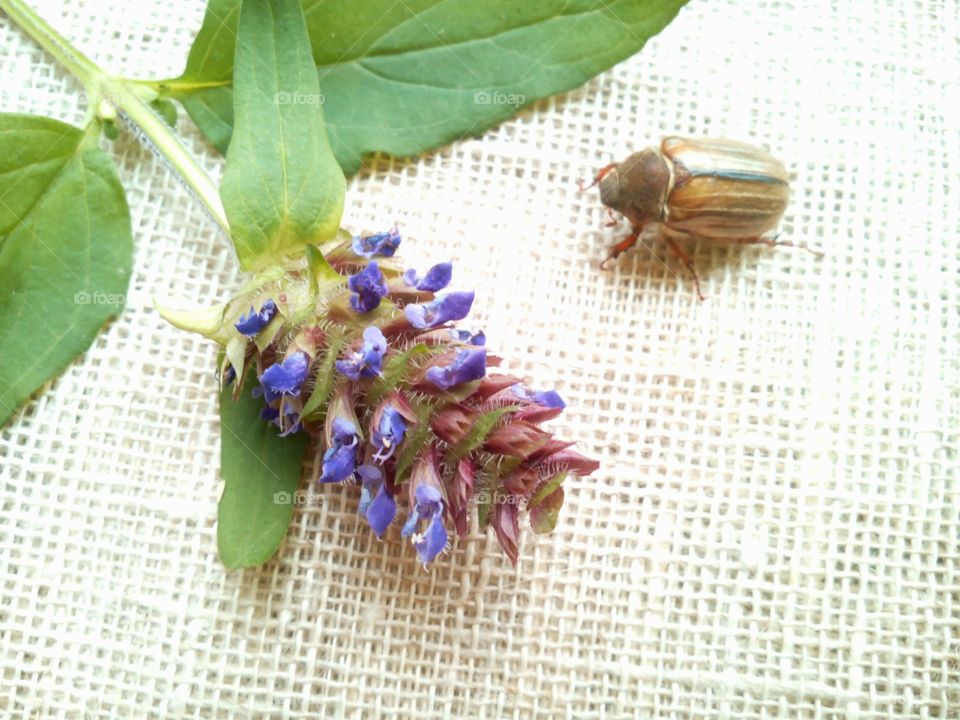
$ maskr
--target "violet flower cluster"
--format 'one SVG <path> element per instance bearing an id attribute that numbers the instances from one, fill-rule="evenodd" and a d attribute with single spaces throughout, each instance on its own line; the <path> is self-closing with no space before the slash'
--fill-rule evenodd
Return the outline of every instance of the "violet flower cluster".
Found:
<path id="1" fill-rule="evenodd" d="M 563 481 L 569 474 L 588 475 L 599 466 L 544 430 L 541 424 L 561 413 L 566 404 L 554 390 L 534 391 L 516 377 L 494 371 L 501 361 L 487 350 L 485 334 L 451 325 L 468 317 L 475 293 L 446 290 L 452 279 L 452 263 L 440 263 L 423 271 L 400 268 L 393 259 L 402 238 L 395 230 L 351 239 L 327 253 L 323 264 L 328 273 L 322 283 L 301 267 L 265 281 L 238 300 L 244 312 L 235 316 L 222 370 L 224 384 L 234 383 L 234 394 L 251 391 L 264 400 L 262 419 L 275 424 L 282 435 L 306 432 L 322 437 L 324 451 L 317 483 L 360 483 L 359 512 L 379 539 L 396 523 L 402 538 L 410 540 L 423 564 L 428 564 L 450 545 L 451 535 L 466 536 L 473 506 L 481 529 L 492 526 L 505 553 L 516 564 L 520 517 L 525 513 L 535 533 L 553 530 L 563 498 Z"/>

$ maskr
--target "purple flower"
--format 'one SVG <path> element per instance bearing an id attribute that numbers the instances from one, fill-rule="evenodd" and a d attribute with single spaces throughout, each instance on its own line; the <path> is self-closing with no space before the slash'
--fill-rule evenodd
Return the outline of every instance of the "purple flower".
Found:
<path id="1" fill-rule="evenodd" d="M 339 360 L 335 363 L 337 370 L 355 382 L 362 377 L 367 378 L 376 376 L 380 374 L 383 359 L 387 346 L 387 341 L 380 329 L 375 326 L 370 326 L 363 332 L 363 344 L 360 352 L 353 352 L 348 360 Z"/>
<path id="2" fill-rule="evenodd" d="M 272 319 L 275 315 L 277 311 L 276 305 L 272 299 L 267 299 L 262 306 L 259 313 L 255 313 L 253 305 L 250 307 L 249 315 L 243 315 L 235 324 L 236 329 L 244 335 L 252 337 L 258 334 Z"/>
<path id="3" fill-rule="evenodd" d="M 353 237 L 352 246 L 355 253 L 368 259 L 375 256 L 392 257 L 395 253 L 401 241 L 401 237 L 396 227 L 391 230 L 363 237 L 359 236 Z"/>
<path id="4" fill-rule="evenodd" d="M 353 293 L 350 298 L 350 305 L 353 310 L 359 313 L 367 313 L 378 307 L 382 298 L 389 292 L 382 272 L 375 261 L 371 261 L 364 269 L 348 278 L 348 287 Z"/>
<path id="5" fill-rule="evenodd" d="M 451 337 L 458 342 L 479 346 L 484 346 L 486 340 L 485 335 L 481 330 L 474 334 L 469 331 L 455 328 L 450 329 Z"/>
<path id="6" fill-rule="evenodd" d="M 332 441 L 323 456 L 322 471 L 319 481 L 323 483 L 334 482 L 340 482 L 352 476 L 356 468 L 356 459 L 359 440 L 356 426 L 348 420 L 338 417 L 332 423 Z"/>
<path id="7" fill-rule="evenodd" d="M 407 423 L 399 411 L 387 405 L 380 416 L 379 422 L 373 433 L 372 444 L 375 451 L 373 458 L 381 464 L 392 457 L 398 445 L 403 441 L 407 428 Z"/>
<path id="8" fill-rule="evenodd" d="M 260 378 L 264 399 L 269 403 L 283 395 L 298 397 L 300 393 L 300 387 L 306 378 L 309 366 L 309 357 L 304 352 L 296 352 L 280 363 L 275 363 L 266 369 Z"/>
<path id="9" fill-rule="evenodd" d="M 405 306 L 404 311 L 407 319 L 413 326 L 419 329 L 433 328 L 448 322 L 463 319 L 470 311 L 474 298 L 474 291 L 467 292 L 455 292 L 447 293 L 426 304 L 412 304 Z"/>
<path id="10" fill-rule="evenodd" d="M 290 403 L 283 401 L 282 405 L 283 411 L 282 417 L 279 410 L 271 406 L 266 406 L 261 410 L 260 415 L 261 419 L 269 422 L 281 429 L 280 437 L 285 437 L 295 433 L 302 429 L 302 424 L 300 420 L 299 413 Z"/>
<path id="11" fill-rule="evenodd" d="M 438 452 L 435 446 L 430 445 L 418 459 L 413 469 L 409 483 L 410 512 L 401 532 L 402 537 L 411 539 L 421 562 L 425 565 L 432 561 L 447 545 L 448 535 L 443 523 L 445 500 L 440 472 Z"/>
<path id="12" fill-rule="evenodd" d="M 364 464 L 357 468 L 357 473 L 361 479 L 361 497 L 359 507 L 359 513 L 365 516 L 371 528 L 380 539 L 396 516 L 397 506 L 395 501 L 386 488 L 382 471 L 374 465 Z"/>
<path id="13" fill-rule="evenodd" d="M 550 408 L 564 409 L 567 405 L 562 398 L 555 390 L 533 392 L 521 384 L 515 384 L 511 389 L 516 397 Z"/>
<path id="14" fill-rule="evenodd" d="M 439 491 L 431 486 L 420 485 L 415 492 L 415 505 L 401 531 L 401 537 L 406 538 L 411 537 L 414 546 L 422 563 L 426 565 L 430 562 L 446 547 L 448 536 L 442 520 L 443 516 L 443 508 L 442 497 Z M 422 531 L 417 531 L 418 527 L 423 527 Z"/>
<path id="15" fill-rule="evenodd" d="M 445 390 L 454 386 L 480 379 L 486 374 L 486 351 L 483 347 L 476 349 L 460 349 L 451 363 L 445 366 L 435 365 L 428 369 L 425 376 L 432 384 L 441 389 Z"/>
<path id="16" fill-rule="evenodd" d="M 414 287 L 419 291 L 430 292 L 436 292 L 443 289 L 450 283 L 452 275 L 452 263 L 448 262 L 435 265 L 429 269 L 425 275 L 421 278 L 417 276 L 415 269 L 408 269 L 403 276 L 404 283 L 409 286 Z"/>

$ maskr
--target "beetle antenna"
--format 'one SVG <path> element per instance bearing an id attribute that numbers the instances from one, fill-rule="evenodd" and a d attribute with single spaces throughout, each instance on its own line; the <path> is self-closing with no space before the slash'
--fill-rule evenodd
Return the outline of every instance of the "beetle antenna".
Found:
<path id="1" fill-rule="evenodd" d="M 578 182 L 579 188 L 579 192 L 582 193 L 591 188 L 599 184 L 604 177 L 618 164 L 616 163 L 610 163 L 599 170 L 590 185 L 584 185 L 582 180 Z"/>

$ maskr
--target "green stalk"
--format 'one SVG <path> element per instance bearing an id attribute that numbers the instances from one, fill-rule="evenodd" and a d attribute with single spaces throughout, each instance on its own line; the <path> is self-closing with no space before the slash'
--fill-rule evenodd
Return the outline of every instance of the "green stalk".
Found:
<path id="1" fill-rule="evenodd" d="M 92 114 L 104 115 L 103 101 L 107 103 L 125 116 L 181 176 L 188 186 L 206 207 L 213 218 L 229 236 L 230 229 L 217 187 L 196 160 L 190 155 L 170 128 L 149 106 L 149 100 L 156 96 L 154 91 L 126 80 L 111 77 L 48 24 L 29 6 L 22 0 L 0 0 L 0 6 L 18 26 L 46 50 L 83 84 L 88 94 Z"/>

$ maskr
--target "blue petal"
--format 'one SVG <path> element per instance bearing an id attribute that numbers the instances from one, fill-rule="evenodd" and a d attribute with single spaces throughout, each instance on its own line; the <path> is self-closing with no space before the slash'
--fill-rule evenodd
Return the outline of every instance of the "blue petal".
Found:
<path id="1" fill-rule="evenodd" d="M 363 464 L 357 468 L 356 472 L 361 477 L 361 497 L 358 510 L 360 514 L 364 514 L 375 496 L 383 485 L 384 480 L 382 471 L 374 465 L 368 464 Z"/>
<path id="2" fill-rule="evenodd" d="M 419 517 L 418 509 L 415 507 L 408 515 L 407 519 L 401 530 L 401 537 L 406 538 L 410 537 L 415 532 Z"/>
<path id="3" fill-rule="evenodd" d="M 323 456 L 322 473 L 319 482 L 339 482 L 347 479 L 352 476 L 356 469 L 356 458 L 359 439 L 356 433 L 356 426 L 351 422 L 343 418 L 336 418 L 333 423 L 333 439 L 332 446 L 327 449 Z"/>
<path id="4" fill-rule="evenodd" d="M 419 558 L 423 564 L 428 564 L 446 547 L 448 535 L 442 521 L 442 512 L 434 514 L 421 538 L 413 542 Z"/>
<path id="5" fill-rule="evenodd" d="M 341 443 L 348 442 L 355 437 L 357 433 L 357 429 L 355 424 L 346 418 L 336 417 L 332 424 L 332 431 L 334 443 L 340 442 Z"/>
<path id="6" fill-rule="evenodd" d="M 321 477 L 319 479 L 320 483 L 339 482 L 347 479 L 354 474 L 356 463 L 356 444 L 352 445 L 330 448 L 324 453 Z"/>
<path id="7" fill-rule="evenodd" d="M 365 515 L 370 526 L 378 538 L 381 538 L 385 531 L 393 521 L 397 512 L 397 506 L 395 500 L 383 487 L 366 510 Z"/>
<path id="8" fill-rule="evenodd" d="M 381 464 L 394 455 L 395 450 L 403 440 L 407 429 L 407 424 L 402 415 L 394 407 L 385 407 L 378 426 L 373 434 L 372 443 L 375 449 L 374 459 Z"/>
<path id="9" fill-rule="evenodd" d="M 455 328 L 452 328 L 450 332 L 453 339 L 459 342 L 479 346 L 484 346 L 486 338 L 484 333 L 481 330 L 474 334 L 469 331 Z"/>
<path id="10" fill-rule="evenodd" d="M 406 285 L 415 287 L 417 290 L 427 292 L 436 292 L 443 289 L 450 283 L 452 276 L 452 263 L 448 262 L 435 265 L 428 270 L 424 277 L 420 278 L 412 268 L 405 272 L 403 278 Z"/>
<path id="11" fill-rule="evenodd" d="M 353 293 L 350 298 L 350 305 L 353 310 L 359 313 L 369 312 L 378 307 L 382 298 L 388 293 L 388 288 L 383 274 L 376 262 L 372 261 L 363 269 L 357 273 L 348 277 L 348 287 Z"/>
<path id="12" fill-rule="evenodd" d="M 284 412 L 284 421 L 287 425 L 286 429 L 279 433 L 279 437 L 286 437 L 302 430 L 303 426 L 298 413 L 291 408 Z M 278 417 L 278 421 L 274 424 L 280 425 Z"/>
<path id="13" fill-rule="evenodd" d="M 268 422 L 272 422 L 279 418 L 279 410 L 270 406 L 266 406 L 260 410 L 260 418 Z"/>
<path id="14" fill-rule="evenodd" d="M 447 366 L 435 365 L 427 370 L 425 377 L 438 388 L 446 390 L 454 386 L 480 379 L 486 374 L 486 351 L 483 347 L 475 350 L 469 349 L 459 350 L 453 362 Z"/>
<path id="15" fill-rule="evenodd" d="M 235 324 L 236 329 L 243 334 L 247 336 L 253 336 L 257 334 L 267 325 L 277 312 L 277 308 L 273 300 L 269 299 L 262 305 L 259 313 L 255 313 L 253 305 L 251 307 L 248 315 L 243 315 Z"/>
<path id="16" fill-rule="evenodd" d="M 357 358 L 357 354 L 354 354 L 350 360 L 336 360 L 335 365 L 336 369 L 342 374 L 351 380 L 355 381 L 359 380 L 362 369 L 362 361 Z"/>
<path id="17" fill-rule="evenodd" d="M 361 486 L 361 495 L 358 507 L 358 513 L 365 515 L 366 511 L 372 503 L 373 497 L 370 490 L 365 486 Z"/>
<path id="18" fill-rule="evenodd" d="M 373 325 L 364 330 L 362 351 L 352 353 L 349 360 L 338 360 L 335 364 L 337 370 L 352 380 L 356 381 L 363 377 L 374 377 L 380 374 L 383 359 L 387 346 L 387 341 L 381 330 Z"/>
<path id="19" fill-rule="evenodd" d="M 414 493 L 416 505 L 420 508 L 425 508 L 434 509 L 438 504 L 442 503 L 442 495 L 438 489 L 430 485 L 424 484 L 419 484 Z"/>
<path id="20" fill-rule="evenodd" d="M 304 352 L 296 352 L 285 360 L 268 367 L 260 377 L 261 384 L 265 398 L 269 403 L 281 395 L 299 396 L 300 387 L 306 378 L 309 366 L 309 357 Z"/>
<path id="21" fill-rule="evenodd" d="M 474 299 L 474 291 L 467 292 L 451 292 L 439 297 L 427 304 L 411 304 L 404 307 L 405 314 L 410 324 L 419 329 L 424 329 L 436 327 L 445 323 L 462 319 L 466 317 L 470 310 Z"/>
<path id="22" fill-rule="evenodd" d="M 545 407 L 562 409 L 566 407 L 566 403 L 559 394 L 554 390 L 532 392 L 521 384 L 517 384 L 511 387 L 513 392 L 518 398 L 530 401 Z"/>
<path id="23" fill-rule="evenodd" d="M 392 257 L 395 253 L 401 241 L 401 237 L 396 228 L 364 237 L 354 236 L 352 240 L 352 247 L 355 253 L 368 259 L 375 256 Z"/>

